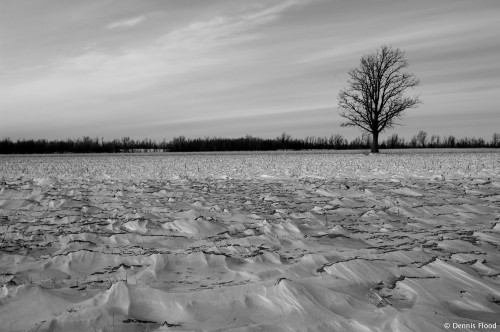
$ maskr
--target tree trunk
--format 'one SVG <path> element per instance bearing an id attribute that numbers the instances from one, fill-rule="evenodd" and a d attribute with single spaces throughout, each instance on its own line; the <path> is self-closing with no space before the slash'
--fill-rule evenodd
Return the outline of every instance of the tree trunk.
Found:
<path id="1" fill-rule="evenodd" d="M 379 153 L 379 149 L 378 138 L 379 133 L 375 131 L 373 131 L 372 136 L 371 153 Z"/>

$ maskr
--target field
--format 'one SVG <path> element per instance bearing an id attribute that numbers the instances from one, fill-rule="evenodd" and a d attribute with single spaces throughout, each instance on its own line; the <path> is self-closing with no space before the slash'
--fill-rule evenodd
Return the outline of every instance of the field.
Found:
<path id="1" fill-rule="evenodd" d="M 442 151 L 402 152 L 373 155 L 357 153 L 263 153 L 119 155 L 0 156 L 0 331 L 445 331 L 447 323 L 462 331 L 495 331 L 500 321 L 500 152 Z"/>

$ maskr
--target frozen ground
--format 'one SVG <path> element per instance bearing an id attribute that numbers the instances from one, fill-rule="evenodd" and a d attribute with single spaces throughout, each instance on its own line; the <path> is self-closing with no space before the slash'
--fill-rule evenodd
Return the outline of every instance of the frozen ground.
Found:
<path id="1" fill-rule="evenodd" d="M 445 324 L 461 324 L 459 331 L 494 331 L 478 324 L 500 323 L 500 153 L 445 153 L 364 155 L 360 154 L 297 153 L 73 156 L 0 156 L 0 331 L 395 331 L 445 331 Z"/>

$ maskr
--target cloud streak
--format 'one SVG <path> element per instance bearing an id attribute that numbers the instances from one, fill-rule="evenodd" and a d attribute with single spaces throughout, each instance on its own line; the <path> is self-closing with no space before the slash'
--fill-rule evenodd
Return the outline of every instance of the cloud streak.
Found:
<path id="1" fill-rule="evenodd" d="M 205 71 L 215 72 L 222 68 L 217 67 L 229 62 L 246 61 L 240 54 L 231 54 L 229 47 L 258 38 L 251 31 L 279 18 L 280 14 L 298 3 L 297 1 L 285 1 L 272 6 L 261 8 L 231 16 L 220 16 L 203 21 L 194 22 L 165 34 L 149 44 L 138 48 L 129 48 L 121 50 L 90 49 L 78 55 L 67 57 L 59 57 L 53 61 L 47 71 L 37 79 L 10 86 L 5 94 L 8 99 L 16 98 L 21 99 L 26 91 L 35 91 L 32 97 L 47 101 L 65 98 L 70 99 L 77 96 L 126 94 L 147 89 L 161 82 L 168 85 L 185 80 L 190 76 L 200 75 Z M 114 22 L 108 25 L 109 29 L 132 27 L 142 22 L 146 16 L 139 16 Z"/>
<path id="2" fill-rule="evenodd" d="M 141 16 L 131 17 L 133 18 L 128 18 L 120 20 L 110 23 L 105 27 L 110 30 L 120 28 L 120 29 L 133 27 L 143 22 L 146 18 L 146 16 L 142 15 Z"/>

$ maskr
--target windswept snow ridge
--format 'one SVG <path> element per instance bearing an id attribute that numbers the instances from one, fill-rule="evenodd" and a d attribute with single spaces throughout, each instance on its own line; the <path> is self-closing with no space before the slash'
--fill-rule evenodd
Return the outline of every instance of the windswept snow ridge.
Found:
<path id="1" fill-rule="evenodd" d="M 470 324 L 462 330 L 476 330 L 479 323 L 500 323 L 500 153 L 483 153 L 390 155 L 270 154 L 222 154 L 150 156 L 114 156 L 0 157 L 0 331 L 446 331 L 445 323 Z"/>

